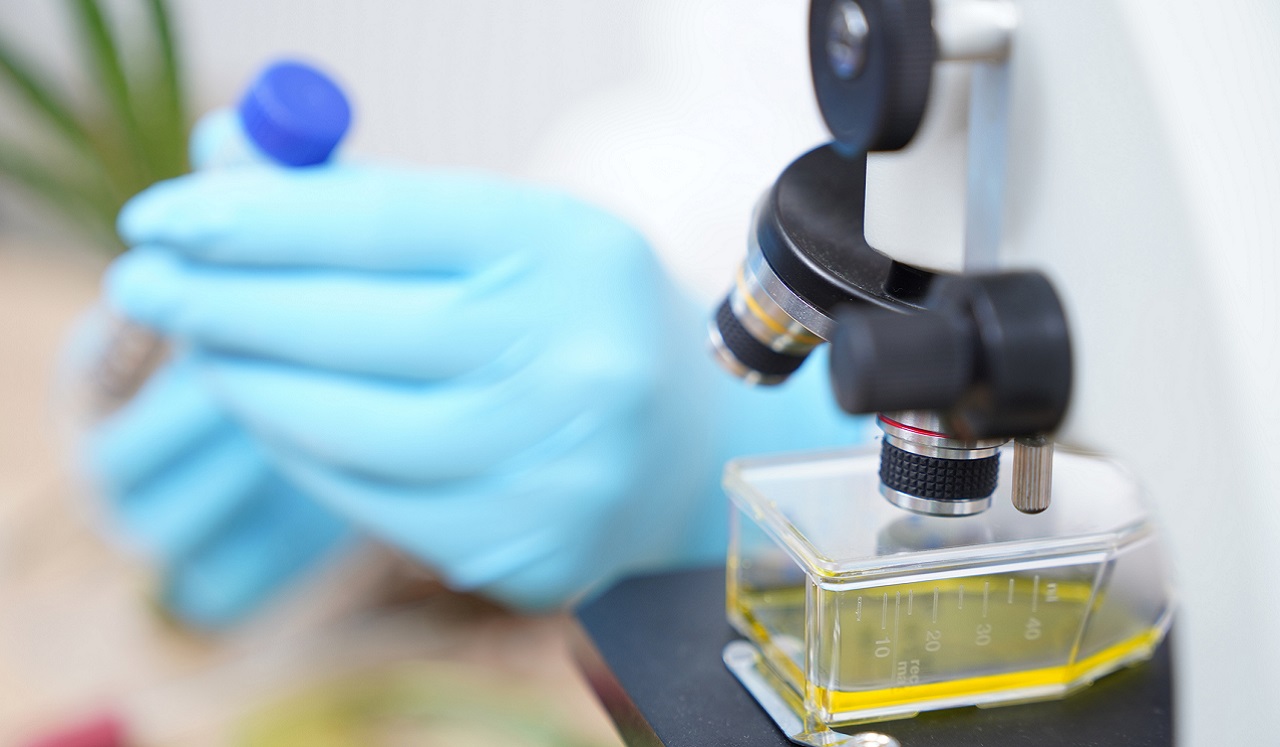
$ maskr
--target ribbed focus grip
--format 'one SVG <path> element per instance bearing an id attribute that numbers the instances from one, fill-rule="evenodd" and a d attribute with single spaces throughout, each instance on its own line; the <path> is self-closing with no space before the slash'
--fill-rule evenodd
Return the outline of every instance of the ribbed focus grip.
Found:
<path id="1" fill-rule="evenodd" d="M 885 486 L 905 494 L 932 500 L 971 500 L 985 498 L 993 493 L 997 485 L 999 468 L 999 454 L 982 459 L 962 460 L 922 456 L 905 451 L 885 441 L 882 445 L 880 479 Z"/>
<path id="2" fill-rule="evenodd" d="M 729 299 L 725 299 L 716 312 L 716 325 L 726 348 L 744 366 L 763 375 L 770 376 L 786 376 L 797 370 L 803 363 L 807 356 L 796 356 L 777 352 L 759 341 L 747 331 L 733 312 Z"/>
<path id="3" fill-rule="evenodd" d="M 833 388 L 841 408 L 850 413 L 866 413 L 916 409 L 939 410 L 951 407 L 962 398 L 972 381 L 973 356 L 968 326 L 956 316 L 939 312 L 904 313 L 861 307 L 844 307 L 836 312 L 837 328 L 832 341 L 830 364 Z"/>

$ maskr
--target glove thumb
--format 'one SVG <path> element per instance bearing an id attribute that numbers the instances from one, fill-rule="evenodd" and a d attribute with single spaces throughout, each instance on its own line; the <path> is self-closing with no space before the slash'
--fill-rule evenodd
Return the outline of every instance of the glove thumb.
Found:
<path id="1" fill-rule="evenodd" d="M 255 148 L 248 140 L 241 125 L 238 114 L 232 109 L 225 108 L 216 110 L 202 117 L 193 128 L 188 146 L 189 158 L 193 169 L 197 171 L 228 166 L 262 162 L 263 156 L 257 154 Z"/>

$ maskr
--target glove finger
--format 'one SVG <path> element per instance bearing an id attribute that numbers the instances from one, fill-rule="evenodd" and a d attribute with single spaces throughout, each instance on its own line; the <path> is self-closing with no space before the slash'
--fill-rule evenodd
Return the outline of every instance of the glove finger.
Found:
<path id="1" fill-rule="evenodd" d="M 228 422 L 219 406 L 205 387 L 200 385 L 195 364 L 184 356 L 164 366 L 151 377 L 127 406 L 106 420 L 87 437 L 84 451 L 88 470 L 102 489 L 109 493 L 123 493 L 208 439 Z"/>
<path id="2" fill-rule="evenodd" d="M 608 563 L 583 554 L 611 508 L 604 496 L 613 495 L 621 476 L 598 465 L 602 460 L 566 460 L 509 476 L 494 475 L 427 488 L 382 482 L 304 457 L 276 451 L 274 459 L 288 479 L 368 531 L 418 557 L 439 572 L 456 589 L 478 589 L 505 579 L 518 585 L 526 568 L 539 567 L 537 587 L 527 586 L 520 603 L 538 607 L 559 602 L 586 585 L 593 576 L 610 572 Z M 602 496 L 601 500 L 588 500 L 583 496 Z"/>
<path id="3" fill-rule="evenodd" d="M 167 608 L 187 623 L 202 628 L 219 628 L 235 622 L 260 606 L 276 592 L 333 553 L 351 533 L 345 524 L 321 506 L 310 500 L 277 477 L 265 482 L 258 494 L 261 498 L 223 524 L 222 529 L 168 567 L 161 590 L 161 599 Z"/>
<path id="4" fill-rule="evenodd" d="M 594 214 L 554 193 L 522 187 L 482 174 L 428 173 L 335 165 L 303 169 L 247 167 L 182 176 L 153 186 L 130 201 L 119 214 L 118 231 L 129 245 L 158 244 L 199 260 L 231 264 L 348 268 L 442 272 L 464 272 L 487 266 L 538 237 L 557 234 L 546 227 L 562 228 L 566 209 L 585 215 Z"/>
<path id="5" fill-rule="evenodd" d="M 248 506 L 271 471 L 260 449 L 240 430 L 226 426 L 212 439 L 185 453 L 164 469 L 126 492 L 111 495 L 116 519 L 128 536 L 146 552 L 162 560 L 177 557 L 215 532 L 233 515 Z"/>
<path id="6" fill-rule="evenodd" d="M 592 392 L 566 386 L 548 386 L 546 373 L 527 366 L 502 379 L 474 378 L 442 384 L 406 382 L 382 378 L 360 377 L 248 359 L 208 354 L 201 357 L 207 382 L 228 408 L 266 441 L 354 471 L 392 481 L 428 482 L 461 478 L 496 469 L 516 469 L 522 462 L 544 458 L 593 424 L 582 416 Z"/>
<path id="7" fill-rule="evenodd" d="M 401 273 L 358 273 L 288 268 L 239 268 L 191 262 L 157 247 L 138 247 L 113 264 L 105 285 L 108 298 L 128 317 L 168 335 L 219 351 L 274 359 L 347 372 L 431 380 L 459 375 L 493 360 L 515 342 L 523 328 L 510 320 L 511 298 L 498 305 L 488 297 L 505 281 L 494 273 L 464 277 Z"/>

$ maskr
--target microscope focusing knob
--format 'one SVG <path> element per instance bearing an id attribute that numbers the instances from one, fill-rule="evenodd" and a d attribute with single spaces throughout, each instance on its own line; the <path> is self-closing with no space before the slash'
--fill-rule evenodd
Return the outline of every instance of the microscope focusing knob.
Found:
<path id="1" fill-rule="evenodd" d="M 830 363 L 832 384 L 840 406 L 850 414 L 906 410 L 929 410 L 941 413 L 949 434 L 962 439 L 1011 438 L 1053 432 L 1064 418 L 1071 390 L 1072 356 L 1065 313 L 1051 284 L 1043 275 L 1031 271 L 937 278 L 923 310 L 901 312 L 864 305 L 847 306 L 837 311 Z"/>
<path id="2" fill-rule="evenodd" d="M 906 313 L 882 309 L 844 307 L 837 312 L 831 371 L 835 393 L 841 408 L 850 413 L 890 412 L 905 410 L 941 410 L 952 406 L 964 395 L 973 377 L 974 354 L 969 325 L 966 320 L 954 314 L 933 312 Z"/>
<path id="3" fill-rule="evenodd" d="M 932 0 L 813 0 L 809 18 L 810 62 L 816 96 L 825 122 L 844 152 L 853 153 L 900 150 L 911 141 L 921 122 L 928 100 L 933 66 L 939 53 L 932 23 Z"/>

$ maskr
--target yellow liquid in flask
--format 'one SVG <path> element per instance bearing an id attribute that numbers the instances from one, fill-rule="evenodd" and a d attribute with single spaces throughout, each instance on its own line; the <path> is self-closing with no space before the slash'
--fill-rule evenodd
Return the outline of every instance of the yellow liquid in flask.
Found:
<path id="1" fill-rule="evenodd" d="M 761 649 L 779 679 L 825 721 L 834 723 L 900 717 L 931 708 L 1060 697 L 1119 667 L 1149 657 L 1164 633 L 1126 613 L 1122 601 L 1108 600 L 1104 590 L 1095 590 L 1096 563 L 1031 571 L 918 581 L 842 591 L 803 585 L 768 589 L 745 589 L 729 584 L 729 611 Z M 805 595 L 809 595 L 812 655 L 809 676 L 805 677 Z"/>

